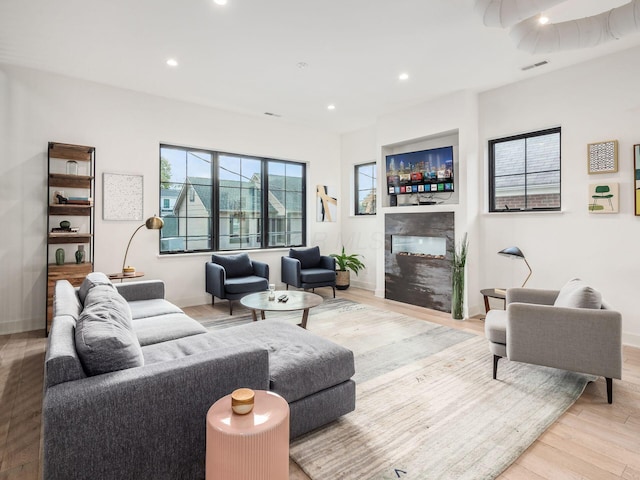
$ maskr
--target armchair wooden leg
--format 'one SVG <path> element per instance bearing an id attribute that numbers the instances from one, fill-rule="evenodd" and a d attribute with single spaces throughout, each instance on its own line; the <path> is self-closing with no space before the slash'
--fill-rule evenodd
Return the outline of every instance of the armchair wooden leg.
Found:
<path id="1" fill-rule="evenodd" d="M 213 296 L 212 294 L 212 303 L 211 301 L 212 306 L 214 306 L 215 298 L 214 294 Z"/>
<path id="2" fill-rule="evenodd" d="M 231 300 L 229 300 L 229 315 L 232 315 L 233 303 L 233 301 Z"/>
<path id="3" fill-rule="evenodd" d="M 286 284 L 286 290 L 288 290 L 289 284 Z"/>
<path id="4" fill-rule="evenodd" d="M 335 298 L 335 286 L 332 286 L 333 294 L 333 298 Z"/>
<path id="5" fill-rule="evenodd" d="M 493 379 L 495 380 L 497 376 L 497 372 L 498 362 L 501 357 L 497 355 L 494 355 L 493 358 Z"/>
<path id="6" fill-rule="evenodd" d="M 606 378 L 607 391 L 607 395 L 608 403 L 611 404 L 612 404 L 612 378 Z"/>

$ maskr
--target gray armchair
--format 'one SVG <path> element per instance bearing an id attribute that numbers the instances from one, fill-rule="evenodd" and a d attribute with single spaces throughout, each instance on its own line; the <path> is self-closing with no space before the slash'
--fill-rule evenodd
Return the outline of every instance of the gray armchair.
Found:
<path id="1" fill-rule="evenodd" d="M 216 298 L 229 300 L 229 312 L 232 316 L 233 301 L 239 299 L 248 294 L 268 290 L 269 270 L 268 264 L 250 259 L 246 253 L 234 255 L 212 255 L 212 261 L 205 264 L 206 285 L 206 292 L 212 294 L 212 306 Z"/>
<path id="2" fill-rule="evenodd" d="M 612 404 L 612 378 L 620 379 L 622 363 L 621 328 L 621 315 L 603 301 L 599 293 L 575 278 L 560 290 L 546 290 L 523 288 L 509 288 L 506 295 L 506 310 L 489 310 L 485 322 L 485 331 L 493 357 L 493 378 L 496 379 L 498 362 L 502 357 L 515 361 L 539 365 L 605 377 L 607 386 L 607 401 Z"/>
<path id="3" fill-rule="evenodd" d="M 335 285 L 336 281 L 335 260 L 333 257 L 321 255 L 318 246 L 310 248 L 302 249 L 290 249 L 288 258 L 284 255 L 281 260 L 281 281 L 286 284 L 287 291 L 290 285 L 300 288 L 307 289 L 314 289 L 318 287 L 331 286 L 333 291 L 333 296 L 335 299 Z"/>

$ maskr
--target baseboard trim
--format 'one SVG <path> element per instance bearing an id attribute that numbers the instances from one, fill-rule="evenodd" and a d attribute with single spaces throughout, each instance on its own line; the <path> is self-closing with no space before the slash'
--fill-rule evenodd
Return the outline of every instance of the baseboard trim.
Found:
<path id="1" fill-rule="evenodd" d="M 45 328 L 44 323 L 44 318 L 38 317 L 39 318 L 26 319 L 0 323 L 0 335 L 7 335 L 16 333 L 20 333 L 38 330 Z"/>
<path id="2" fill-rule="evenodd" d="M 622 336 L 622 344 L 636 348 L 640 348 L 640 335 L 631 334 L 627 333 L 623 333 Z"/>

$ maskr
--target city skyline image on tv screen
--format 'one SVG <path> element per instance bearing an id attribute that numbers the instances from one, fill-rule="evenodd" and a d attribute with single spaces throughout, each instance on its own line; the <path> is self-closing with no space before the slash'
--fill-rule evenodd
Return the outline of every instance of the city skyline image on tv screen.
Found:
<path id="1" fill-rule="evenodd" d="M 386 169 L 388 194 L 400 194 L 454 192 L 453 153 L 453 146 L 437 148 L 391 155 L 386 156 Z"/>

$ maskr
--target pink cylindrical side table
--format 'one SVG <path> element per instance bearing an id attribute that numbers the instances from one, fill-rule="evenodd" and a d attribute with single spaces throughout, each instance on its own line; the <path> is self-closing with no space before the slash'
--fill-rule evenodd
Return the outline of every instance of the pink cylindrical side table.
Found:
<path id="1" fill-rule="evenodd" d="M 231 395 L 225 396 L 212 405 L 207 414 L 206 449 L 206 480 L 289 480 L 289 406 L 282 397 L 272 392 L 256 390 L 253 409 L 249 414 L 241 415 L 232 412 Z"/>

